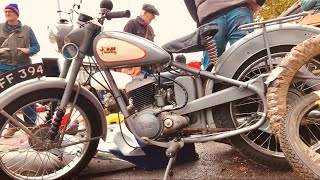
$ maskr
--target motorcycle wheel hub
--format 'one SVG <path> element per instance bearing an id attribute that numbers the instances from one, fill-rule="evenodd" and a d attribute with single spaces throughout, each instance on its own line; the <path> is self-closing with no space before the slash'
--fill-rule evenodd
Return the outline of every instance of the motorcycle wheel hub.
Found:
<path id="1" fill-rule="evenodd" d="M 29 144 L 31 148 L 37 151 L 46 151 L 53 148 L 53 144 L 49 139 L 49 131 L 51 127 L 51 124 L 43 124 L 38 126 L 32 130 L 32 133 L 43 142 L 45 143 L 43 144 L 39 144 L 36 140 L 29 136 Z"/>

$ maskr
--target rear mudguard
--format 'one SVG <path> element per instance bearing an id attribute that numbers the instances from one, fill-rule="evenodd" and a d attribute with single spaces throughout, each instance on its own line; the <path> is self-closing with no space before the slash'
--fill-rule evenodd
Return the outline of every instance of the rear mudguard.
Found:
<path id="1" fill-rule="evenodd" d="M 266 50 L 262 28 L 249 34 L 234 44 L 222 54 L 212 71 L 222 76 L 233 78 L 237 70 L 252 57 L 256 54 L 265 50 Z M 320 34 L 320 28 L 318 28 L 311 26 L 292 24 L 275 24 L 277 25 L 267 26 L 267 35 L 268 43 L 270 48 L 274 47 L 283 46 L 294 46 L 311 37 L 315 35 Z M 211 80 L 207 82 L 205 94 L 209 94 L 212 93 L 214 82 Z"/>
<path id="2" fill-rule="evenodd" d="M 65 89 L 67 82 L 66 80 L 61 78 L 47 77 L 42 77 L 44 78 L 39 78 L 28 80 L 13 86 L 6 90 L 2 93 L 0 95 L 0 109 L 2 109 L 8 105 L 11 102 L 16 99 L 16 98 L 31 92 L 37 90 L 52 88 L 58 88 Z M 100 120 L 102 128 L 102 132 L 99 133 L 103 138 L 105 141 L 106 135 L 106 129 L 107 127 L 105 119 L 106 119 L 103 107 L 102 106 L 98 99 L 89 91 L 83 87 L 81 86 L 79 94 L 83 95 L 85 97 L 92 102 L 92 103 L 98 111 L 100 116 Z"/>

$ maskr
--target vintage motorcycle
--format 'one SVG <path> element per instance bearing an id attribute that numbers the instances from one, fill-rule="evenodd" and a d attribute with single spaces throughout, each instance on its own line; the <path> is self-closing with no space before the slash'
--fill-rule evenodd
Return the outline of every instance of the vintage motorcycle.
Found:
<path id="1" fill-rule="evenodd" d="M 303 76 L 300 72 L 305 68 L 305 64 L 311 61 L 319 59 L 320 49 L 320 36 L 318 35 L 306 40 L 292 49 L 281 62 L 277 68 L 272 72 L 268 81 L 271 83 L 268 89 L 267 97 L 268 99 L 268 113 L 273 131 L 280 139 L 281 148 L 282 148 L 288 160 L 292 166 L 303 178 L 312 179 L 320 179 L 320 146 L 319 99 L 319 89 L 320 81 L 317 70 L 310 67 L 310 72 L 315 72 L 312 74 L 318 74 L 317 76 L 309 76 L 307 81 L 298 84 L 308 87 L 309 91 L 307 95 L 301 97 L 287 109 L 285 100 L 289 85 L 293 82 L 299 82 Z"/>
<path id="2" fill-rule="evenodd" d="M 84 88 L 76 79 L 84 58 L 88 56 L 94 56 L 101 70 L 99 78 L 105 81 L 99 81 L 94 75 L 89 77 L 97 84 L 111 92 L 125 118 L 125 124 L 140 144 L 158 146 L 167 148 L 166 154 L 170 159 L 164 176 L 167 178 L 177 153 L 185 143 L 200 143 L 226 138 L 242 153 L 258 163 L 275 168 L 287 168 L 288 165 L 277 141 L 272 135 L 266 117 L 265 78 L 287 52 L 299 42 L 320 32 L 318 28 L 281 23 L 300 17 L 297 15 L 243 26 L 242 29 L 262 28 L 245 37 L 232 46 L 218 59 L 212 39 L 218 28 L 215 24 L 207 24 L 198 28 L 196 32 L 166 44 L 161 48 L 142 38 L 124 32 L 102 32 L 105 19 L 128 17 L 130 11 L 111 12 L 113 6 L 111 1 L 101 0 L 101 18 L 94 20 L 89 16 L 81 14 L 78 19 L 80 26 L 72 30 L 64 39 L 64 44 L 61 51 L 66 60 L 59 78 L 40 77 L 44 75 L 41 63 L 4 74 L 1 80 L 4 88 L 0 96 L 0 120 L 1 134 L 8 128 L 9 122 L 20 129 L 13 138 L 4 139 L 1 135 L 1 169 L 9 177 L 17 179 L 49 179 L 66 178 L 78 174 L 89 162 L 94 155 L 100 138 L 106 139 L 105 110 L 91 89 Z M 215 63 L 210 71 L 198 70 L 172 60 L 172 53 L 185 53 L 205 50 L 209 51 L 211 61 Z M 115 76 L 123 76 L 110 69 L 139 66 L 151 66 L 153 72 L 126 84 L 115 81 Z M 24 125 L 22 109 L 34 103 L 49 104 L 50 113 L 39 113 L 36 128 L 28 128 Z M 161 79 L 169 79 L 160 73 L 172 67 L 186 73 L 170 80 L 174 82 L 174 90 L 163 89 Z M 290 90 L 290 99 L 295 99 L 305 90 L 303 86 L 293 86 Z M 10 87 L 5 86 L 22 78 L 26 80 L 32 77 L 38 77 Z M 137 148 L 123 137 L 123 143 L 133 149 Z M 307 62 L 314 67 L 316 62 Z M 126 95 L 120 92 L 124 87 Z"/>

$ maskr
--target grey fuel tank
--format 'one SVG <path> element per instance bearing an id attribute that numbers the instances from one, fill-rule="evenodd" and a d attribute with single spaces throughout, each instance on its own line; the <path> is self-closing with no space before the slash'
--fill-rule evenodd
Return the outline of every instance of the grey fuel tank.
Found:
<path id="1" fill-rule="evenodd" d="M 96 36 L 93 43 L 93 48 L 94 56 L 100 66 L 104 68 L 118 68 L 139 66 L 143 66 L 155 64 L 164 64 L 170 62 L 171 58 L 170 54 L 150 41 L 145 39 L 138 36 L 123 32 L 107 31 L 108 32 L 103 32 Z"/>

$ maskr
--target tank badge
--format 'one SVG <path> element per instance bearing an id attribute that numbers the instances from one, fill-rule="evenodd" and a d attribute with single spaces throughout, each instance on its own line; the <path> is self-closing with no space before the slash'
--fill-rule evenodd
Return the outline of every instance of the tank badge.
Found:
<path id="1" fill-rule="evenodd" d="M 114 62 L 129 61 L 142 59 L 146 56 L 146 52 L 142 49 L 134 44 L 124 40 L 112 38 L 106 37 L 108 38 L 102 38 L 98 40 L 96 44 L 95 51 L 97 54 L 99 59 L 105 62 L 109 62 L 110 63 Z"/>
<path id="2" fill-rule="evenodd" d="M 102 55 L 107 54 L 112 54 L 116 55 L 117 54 L 116 47 L 106 47 L 100 46 L 102 47 L 98 50 L 100 51 Z"/>

